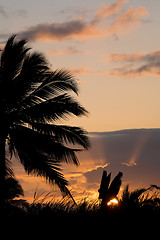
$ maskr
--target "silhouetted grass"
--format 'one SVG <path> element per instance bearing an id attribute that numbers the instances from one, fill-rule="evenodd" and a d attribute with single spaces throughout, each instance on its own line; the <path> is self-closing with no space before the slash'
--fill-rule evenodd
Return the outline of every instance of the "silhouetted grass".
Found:
<path id="1" fill-rule="evenodd" d="M 106 222 L 112 219 L 122 219 L 123 217 L 127 219 L 135 216 L 141 218 L 147 217 L 147 218 L 160 216 L 160 199 L 159 188 L 153 184 L 150 188 L 143 188 L 132 191 L 130 191 L 128 186 L 124 189 L 118 205 L 107 206 L 107 202 L 105 208 L 101 206 L 101 201 L 92 201 L 85 198 L 76 204 L 71 200 L 64 198 L 60 200 L 55 200 L 51 194 L 49 193 L 44 196 L 40 194 L 35 193 L 34 198 L 32 204 L 25 201 L 21 201 L 18 203 L 13 205 L 11 204 L 7 204 L 0 209 L 0 215 L 5 214 L 5 216 L 13 216 L 38 217 L 51 217 L 68 216 L 72 217 L 74 216 L 97 217 L 105 216 Z"/>

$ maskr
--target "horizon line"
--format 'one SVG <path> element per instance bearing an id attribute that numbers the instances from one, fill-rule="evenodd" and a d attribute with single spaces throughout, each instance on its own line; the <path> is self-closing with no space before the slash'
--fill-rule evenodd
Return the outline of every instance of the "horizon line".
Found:
<path id="1" fill-rule="evenodd" d="M 88 134 L 93 134 L 108 133 L 117 133 L 121 132 L 134 131 L 160 131 L 160 127 L 158 128 L 129 128 L 116 130 L 102 131 L 88 131 Z"/>

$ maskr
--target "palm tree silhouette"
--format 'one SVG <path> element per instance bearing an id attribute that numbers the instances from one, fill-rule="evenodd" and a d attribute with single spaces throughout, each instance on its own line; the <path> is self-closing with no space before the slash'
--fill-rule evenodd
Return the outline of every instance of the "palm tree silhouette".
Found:
<path id="1" fill-rule="evenodd" d="M 49 66 L 46 59 L 42 54 L 35 52 L 30 52 L 30 48 L 26 46 L 27 40 L 22 40 L 16 41 L 15 36 L 11 36 L 8 40 L 1 54 L 0 63 L 0 187 L 1 201 L 4 201 L 6 170 L 6 154 L 9 148 L 10 159 L 15 155 L 23 165 L 25 170 L 28 174 L 32 174 L 43 177 L 51 184 L 57 184 L 63 194 L 72 197 L 67 187 L 68 183 L 61 172 L 61 162 L 73 163 L 78 165 L 79 163 L 76 153 L 83 149 L 88 149 L 89 145 L 89 140 L 86 131 L 81 128 L 63 125 L 56 125 L 56 121 L 66 118 L 71 115 L 79 116 L 86 115 L 88 111 L 73 98 L 69 92 L 78 94 L 78 87 L 74 77 L 66 70 L 58 70 L 52 71 Z M 80 145 L 82 149 L 72 147 L 75 145 Z"/>
<path id="2" fill-rule="evenodd" d="M 116 197 L 119 192 L 122 181 L 122 179 L 123 173 L 121 172 L 120 171 L 112 181 L 110 184 L 111 178 L 111 172 L 107 177 L 107 171 L 103 171 L 100 187 L 99 191 L 98 189 L 99 195 L 99 199 L 102 199 L 102 207 L 106 207 L 108 202 L 112 199 Z"/>
<path id="3" fill-rule="evenodd" d="M 20 184 L 15 177 L 13 171 L 11 167 L 11 163 L 7 158 L 6 161 L 6 167 L 4 189 L 5 191 L 3 192 L 6 205 L 8 203 L 14 205 L 14 203 L 20 202 L 24 201 L 25 203 L 25 200 L 20 200 L 22 199 L 17 200 L 16 198 L 19 198 L 20 196 L 24 196 L 24 193 L 22 188 Z"/>

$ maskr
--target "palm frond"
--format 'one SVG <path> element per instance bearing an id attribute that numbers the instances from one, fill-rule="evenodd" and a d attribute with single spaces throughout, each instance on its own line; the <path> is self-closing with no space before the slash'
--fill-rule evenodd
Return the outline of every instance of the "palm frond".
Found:
<path id="1" fill-rule="evenodd" d="M 116 196 L 118 193 L 121 186 L 122 182 L 123 173 L 121 172 L 119 172 L 116 177 L 115 177 L 111 183 L 109 189 L 109 191 L 112 195 L 112 193 Z"/>
<path id="2" fill-rule="evenodd" d="M 145 200 L 147 200 L 147 196 L 149 196 L 147 193 L 146 198 L 146 199 L 145 199 L 143 194 L 147 192 L 147 191 L 151 189 L 149 188 L 143 188 L 137 189 L 130 191 L 129 190 L 129 185 L 128 185 L 124 188 L 121 200 L 121 205 L 126 208 L 133 208 L 137 207 L 135 208 L 142 206 L 143 203 L 144 205 Z"/>
<path id="3" fill-rule="evenodd" d="M 104 171 L 103 172 L 102 178 L 99 191 L 99 199 L 102 199 L 102 207 L 106 208 L 106 203 L 108 203 L 111 199 L 116 198 L 117 195 L 120 189 L 120 185 L 121 187 L 123 173 L 121 172 L 119 172 L 115 178 L 114 178 L 109 187 L 109 185 L 111 176 L 111 172 L 107 177 L 107 173 L 108 172 Z"/>
<path id="4" fill-rule="evenodd" d="M 45 79 L 49 70 L 48 64 L 45 57 L 44 58 L 43 54 L 36 52 L 32 53 L 30 53 L 25 56 L 21 72 L 17 79 L 16 78 L 15 86 L 21 86 L 20 94 L 22 99 L 20 99 L 21 101 L 27 97 L 36 89 L 37 89 L 38 85 L 42 83 Z"/>
<path id="5" fill-rule="evenodd" d="M 26 137 L 25 141 L 21 139 L 20 132 L 18 134 L 16 131 L 16 135 L 12 136 L 14 143 L 13 147 L 15 148 L 15 151 L 20 161 L 23 165 L 25 170 L 29 174 L 31 174 L 37 176 L 44 177 L 48 183 L 52 185 L 56 184 L 60 189 L 62 193 L 63 194 L 72 197 L 67 187 L 68 183 L 61 172 L 60 163 L 62 161 L 51 158 L 47 152 L 44 152 L 43 149 L 38 149 L 37 147 L 38 143 L 33 145 L 34 141 L 30 141 L 30 144 L 29 142 L 29 138 Z M 45 144 L 44 141 L 43 144 Z"/>
<path id="6" fill-rule="evenodd" d="M 22 196 L 24 196 L 24 193 L 22 188 L 19 182 L 13 177 L 8 177 L 7 179 L 6 177 L 5 184 L 5 199 L 6 201 L 10 201 L 17 197 Z"/>
<path id="7" fill-rule="evenodd" d="M 127 184 L 123 191 L 121 199 L 121 200 L 125 205 L 129 200 L 130 196 L 129 185 Z"/>
<path id="8" fill-rule="evenodd" d="M 13 178 L 14 178 L 14 173 L 12 167 L 11 161 L 10 161 L 7 157 L 5 161 L 6 165 L 6 169 L 5 178 L 10 178 L 8 177 Z"/>
<path id="9" fill-rule="evenodd" d="M 63 125 L 45 124 L 41 123 L 31 122 L 30 124 L 32 128 L 40 133 L 52 136 L 54 137 L 56 141 L 64 143 L 62 142 L 64 142 L 67 144 L 77 144 L 81 146 L 85 149 L 88 149 L 90 145 L 88 135 L 87 137 L 87 132 L 81 128 Z"/>
<path id="10" fill-rule="evenodd" d="M 46 78 L 40 85 L 31 95 L 32 96 L 34 95 L 46 100 L 53 96 L 57 94 L 57 92 L 70 91 L 70 90 L 78 94 L 78 90 L 77 83 L 73 75 L 71 75 L 69 71 L 65 70 L 61 69 L 63 70 L 57 70 L 52 72 L 52 71 L 47 73 Z"/>
<path id="11" fill-rule="evenodd" d="M 86 109 L 81 105 L 72 97 L 67 94 L 63 94 L 61 95 L 45 101 L 43 101 L 40 99 L 35 100 L 35 97 L 34 99 L 30 99 L 28 103 L 24 103 L 27 105 L 22 105 L 22 109 L 19 113 L 19 117 L 25 121 L 25 119 L 28 121 L 32 121 L 44 123 L 54 121 L 62 118 L 64 119 L 71 115 L 80 116 L 85 115 L 88 113 Z M 17 115 L 15 112 L 14 114 L 15 118 Z M 37 102 L 40 101 L 40 103 Z"/>
<path id="12" fill-rule="evenodd" d="M 69 163 L 73 163 L 76 165 L 80 164 L 76 155 L 76 152 L 81 151 L 78 149 L 73 149 L 63 145 L 61 142 L 57 142 L 53 137 L 45 134 L 41 134 L 33 130 L 23 126 L 18 125 L 15 129 L 11 130 L 10 131 L 11 140 L 10 143 L 13 150 L 15 143 L 22 146 L 20 147 L 25 151 L 30 150 L 31 154 L 39 154 L 44 155 L 54 162 L 54 161 L 58 161 L 59 163 L 64 162 Z M 36 155 L 38 156 L 34 158 L 38 159 L 39 155 Z"/>
<path id="13" fill-rule="evenodd" d="M 33 54 L 28 54 L 24 57 L 22 67 L 21 65 L 21 70 L 18 76 L 17 76 L 12 84 L 12 92 L 10 96 L 10 99 L 14 99 L 11 102 L 11 107 L 12 107 L 11 111 L 20 109 L 22 107 L 29 107 L 38 103 L 38 104 L 50 99 L 66 91 L 72 91 L 78 94 L 78 87 L 76 82 L 74 76 L 70 74 L 68 70 L 62 70 L 50 71 L 49 66 L 45 58 L 42 54 L 38 53 L 31 53 Z M 14 94 L 14 98 L 13 96 L 13 92 Z"/>
<path id="14" fill-rule="evenodd" d="M 45 58 L 42 54 L 38 53 L 34 52 L 36 53 L 31 53 L 24 56 L 23 63 L 21 67 L 19 75 L 12 82 L 12 90 L 10 94 L 10 98 L 9 107 L 10 107 L 9 112 L 17 111 L 22 108 L 20 107 L 24 104 L 23 103 L 34 90 L 38 88 L 36 87 L 43 82 L 46 77 L 46 76 L 48 69 L 48 65 Z"/>
<path id="15" fill-rule="evenodd" d="M 130 196 L 130 200 L 133 201 L 138 201 L 138 199 L 142 194 L 148 190 L 149 189 L 143 188 L 139 188 L 141 189 L 137 189 L 133 191 L 131 191 Z"/>
<path id="16" fill-rule="evenodd" d="M 106 195 L 108 192 L 109 185 L 111 176 L 111 172 L 107 177 L 107 171 L 103 171 L 102 179 L 101 180 L 100 189 L 98 190 L 99 194 L 99 199 L 104 199 Z"/>
<path id="17" fill-rule="evenodd" d="M 5 201 L 10 202 L 8 201 L 12 201 L 15 198 L 22 196 L 24 196 L 24 192 L 20 184 L 17 179 L 16 179 L 14 174 L 13 172 L 11 160 L 10 161 L 7 157 L 6 159 L 6 170 L 5 175 L 4 190 L 3 194 L 5 195 Z M 1 188 L 0 191 L 2 190 Z"/>
<path id="18" fill-rule="evenodd" d="M 29 50 L 29 48 L 25 47 L 27 41 L 26 40 L 22 40 L 17 42 L 14 41 L 15 37 L 16 36 L 12 36 L 7 42 L 5 47 L 1 54 L 0 62 L 1 66 L 0 73 L 1 71 L 0 79 L 1 91 L 2 91 L 1 96 L 5 97 L 5 99 L 10 98 L 10 94 L 13 89 L 12 88 L 14 79 L 20 74 L 21 66 L 22 68 L 24 58 L 26 54 Z"/>

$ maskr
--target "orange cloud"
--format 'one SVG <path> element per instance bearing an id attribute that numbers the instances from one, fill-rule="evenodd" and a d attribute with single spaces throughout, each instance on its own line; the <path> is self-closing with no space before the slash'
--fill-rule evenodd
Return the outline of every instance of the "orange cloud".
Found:
<path id="1" fill-rule="evenodd" d="M 113 76 L 119 76 L 135 78 L 136 77 L 143 77 L 145 75 L 150 75 L 158 77 L 160 77 L 160 70 L 159 72 L 160 63 L 158 68 L 158 66 L 143 66 L 135 69 L 131 69 L 127 70 L 126 68 L 116 68 L 111 71 L 110 70 L 110 75 Z"/>
<path id="2" fill-rule="evenodd" d="M 88 23 L 83 20 L 82 18 L 77 18 L 79 19 L 74 19 L 67 22 L 61 23 L 57 23 L 49 24 L 47 23 L 43 24 L 39 24 L 35 26 L 30 27 L 26 29 L 20 33 L 22 37 L 32 40 L 32 41 L 39 40 L 47 41 L 48 40 L 59 41 L 67 39 L 76 38 L 76 39 L 83 38 L 98 37 L 102 35 L 102 33 L 96 25 L 92 23 Z"/>
<path id="3" fill-rule="evenodd" d="M 101 5 L 100 6 L 95 15 L 96 18 L 104 18 L 112 16 L 116 14 L 120 11 L 122 10 L 123 5 L 129 1 L 130 0 L 118 0 L 114 3 L 110 4 L 104 3 Z"/>
<path id="4" fill-rule="evenodd" d="M 124 12 L 113 21 L 107 30 L 110 34 L 114 34 L 118 32 L 126 32 L 131 29 L 136 27 L 140 24 L 142 20 L 141 21 L 142 16 L 148 15 L 148 12 L 145 7 L 140 7 L 136 9 L 135 10 L 133 6 L 131 6 L 126 10 L 128 11 Z"/>
<path id="5" fill-rule="evenodd" d="M 126 64 L 122 66 L 115 68 L 110 71 L 110 75 L 117 76 L 123 76 L 132 77 L 148 75 L 160 76 L 160 50 L 159 50 L 152 52 L 148 53 L 128 54 L 112 54 L 110 57 L 111 61 L 118 62 L 116 63 Z"/>
<path id="6" fill-rule="evenodd" d="M 89 71 L 87 66 L 81 66 L 79 67 L 70 69 L 70 70 L 72 73 L 77 75 L 78 74 L 87 74 L 88 72 Z"/>
<path id="7" fill-rule="evenodd" d="M 89 17 L 90 21 L 88 21 L 83 17 L 77 17 L 76 19 L 72 19 L 66 22 L 58 23 L 44 23 L 29 27 L 20 32 L 21 37 L 29 39 L 33 41 L 37 40 L 50 41 L 60 41 L 68 39 L 80 39 L 100 37 L 116 34 L 118 32 L 126 33 L 127 31 L 132 29 L 138 26 L 142 21 L 142 17 L 148 15 L 148 12 L 146 8 L 141 6 L 135 9 L 133 6 L 127 7 L 126 3 L 127 3 L 131 0 L 117 0 L 113 3 L 109 4 L 104 3 L 96 10 L 94 15 Z"/>
<path id="8" fill-rule="evenodd" d="M 79 67 L 70 69 L 71 72 L 76 75 L 92 75 L 96 76 L 94 75 L 101 76 L 107 76 L 107 72 L 105 71 L 100 70 L 96 69 L 93 70 L 88 68 L 88 66 L 81 66 Z"/>
<path id="9" fill-rule="evenodd" d="M 71 46 L 69 47 L 65 50 L 57 51 L 59 50 L 53 50 L 45 53 L 48 55 L 56 55 L 71 54 L 75 54 L 83 52 L 79 50 L 78 50 L 75 48 Z"/>
<path id="10" fill-rule="evenodd" d="M 146 55 L 145 53 L 131 54 L 119 54 L 115 53 L 110 55 L 110 59 L 111 61 L 120 62 L 125 62 L 123 61 L 127 62 L 130 61 L 128 62 L 133 61 L 139 61 L 143 58 L 142 57 Z"/>

